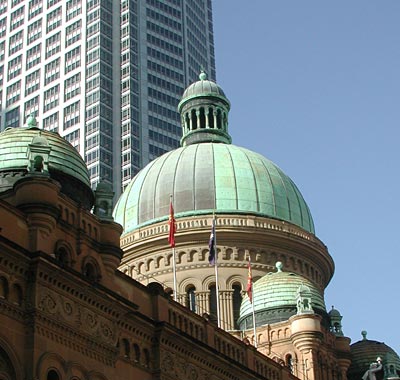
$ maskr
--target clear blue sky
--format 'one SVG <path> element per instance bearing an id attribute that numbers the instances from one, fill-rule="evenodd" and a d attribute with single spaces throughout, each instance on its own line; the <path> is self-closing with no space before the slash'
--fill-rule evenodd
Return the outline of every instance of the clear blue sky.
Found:
<path id="1" fill-rule="evenodd" d="M 398 323 L 400 312 L 400 168 L 400 0 L 351 0 L 322 1 L 252 0 L 213 0 L 217 79 L 232 103 L 229 126 L 234 143 L 261 153 L 273 161 L 298 185 L 313 214 L 317 236 L 327 245 L 336 265 L 335 276 L 327 288 L 325 299 L 328 310 L 333 305 L 343 314 L 343 331 L 355 342 L 361 339 L 360 330 L 367 330 L 369 339 L 385 342 L 400 354 L 400 329 Z"/>

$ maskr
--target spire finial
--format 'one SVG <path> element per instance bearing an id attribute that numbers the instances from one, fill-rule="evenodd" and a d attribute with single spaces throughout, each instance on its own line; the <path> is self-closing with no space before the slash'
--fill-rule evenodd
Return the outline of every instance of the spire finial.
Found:
<path id="1" fill-rule="evenodd" d="M 283 263 L 279 261 L 277 262 L 276 262 L 275 266 L 277 270 L 277 272 L 282 272 L 283 267 Z"/>
<path id="2" fill-rule="evenodd" d="M 32 114 L 27 118 L 26 123 L 29 129 L 30 128 L 37 127 L 37 122 L 35 116 Z"/>
<path id="3" fill-rule="evenodd" d="M 363 330 L 362 332 L 361 330 L 361 334 L 363 338 L 363 340 L 367 340 L 367 331 Z"/>
<path id="4" fill-rule="evenodd" d="M 199 79 L 202 80 L 202 81 L 207 79 L 207 75 L 205 71 L 203 70 L 202 69 L 199 75 Z"/>

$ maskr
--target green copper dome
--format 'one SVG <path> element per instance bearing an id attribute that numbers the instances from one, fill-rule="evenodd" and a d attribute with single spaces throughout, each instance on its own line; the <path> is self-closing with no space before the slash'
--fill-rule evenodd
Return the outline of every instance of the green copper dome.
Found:
<path id="1" fill-rule="evenodd" d="M 294 273 L 282 271 L 280 266 L 277 271 L 268 273 L 253 284 L 253 298 L 256 321 L 256 327 L 268 324 L 287 320 L 297 312 L 297 294 L 299 289 L 306 289 L 310 292 L 311 300 L 311 305 L 315 313 L 325 316 L 326 310 L 323 296 L 314 284 L 306 278 Z M 238 322 L 241 330 L 252 328 L 253 324 L 252 313 L 252 306 L 247 295 L 243 299 L 240 310 L 240 316 Z"/>
<path id="2" fill-rule="evenodd" d="M 34 121 L 30 117 L 28 127 L 16 128 L 10 128 L 0 133 L 0 191 L 4 191 L 12 187 L 14 182 L 22 176 L 26 175 L 29 161 L 27 157 L 28 148 L 30 144 L 48 145 L 50 149 L 48 164 L 49 173 L 51 177 L 57 180 L 61 183 L 63 189 L 71 193 L 73 199 L 86 204 L 90 208 L 90 204 L 93 200 L 93 195 L 90 186 L 89 174 L 85 163 L 76 149 L 68 142 L 56 133 L 40 129 L 36 127 L 36 121 Z"/>
<path id="3" fill-rule="evenodd" d="M 202 143 L 182 147 L 163 155 L 146 166 L 130 183 L 119 200 L 114 211 L 114 219 L 123 226 L 125 235 L 143 224 L 151 223 L 168 218 L 170 197 L 173 194 L 175 213 L 176 218 L 180 216 L 212 213 L 215 208 L 215 213 L 250 214 L 274 218 L 287 221 L 314 233 L 313 221 L 307 205 L 293 181 L 287 176 L 273 163 L 259 154 L 234 145 L 213 143 Z"/>
<path id="4" fill-rule="evenodd" d="M 207 76 L 205 72 L 201 72 L 199 76 L 199 81 L 193 83 L 184 91 L 180 105 L 193 97 L 204 96 L 210 96 L 210 95 L 226 99 L 225 93 L 219 85 L 212 81 L 207 79 Z"/>
<path id="5" fill-rule="evenodd" d="M 221 214 L 241 214 L 262 216 L 290 222 L 314 234 L 314 227 L 311 215 L 307 205 L 294 183 L 273 163 L 259 154 L 231 144 L 231 138 L 228 132 L 228 115 L 230 104 L 220 87 L 213 82 L 206 80 L 206 73 L 201 73 L 198 81 L 190 86 L 186 90 L 178 107 L 181 117 L 183 135 L 180 148 L 165 154 L 147 165 L 130 183 L 119 200 L 114 210 L 114 219 L 123 226 L 126 234 L 144 225 L 167 219 L 169 211 L 170 194 L 173 198 L 176 217 L 199 215 L 215 212 Z"/>
<path id="6" fill-rule="evenodd" d="M 368 370 L 371 363 L 376 362 L 377 358 L 381 358 L 385 374 L 385 378 L 391 377 L 395 377 L 394 375 L 400 374 L 400 359 L 397 353 L 392 348 L 381 342 L 367 339 L 367 335 L 366 331 L 362 331 L 363 339 L 355 343 L 350 346 L 351 358 L 351 364 L 348 370 L 348 377 L 350 380 L 354 379 L 358 379 L 362 377 L 364 373 Z"/>

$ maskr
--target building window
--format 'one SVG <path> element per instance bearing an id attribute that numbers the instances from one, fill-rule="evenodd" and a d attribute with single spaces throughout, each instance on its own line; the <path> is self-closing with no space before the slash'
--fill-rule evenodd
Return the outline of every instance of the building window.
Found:
<path id="1" fill-rule="evenodd" d="M 80 122 L 80 101 L 78 101 L 68 106 L 64 109 L 64 130 L 77 124 Z"/>
<path id="2" fill-rule="evenodd" d="M 29 44 L 35 41 L 40 38 L 41 38 L 42 34 L 42 19 L 39 19 L 28 26 L 27 43 L 28 44 Z"/>
<path id="3" fill-rule="evenodd" d="M 39 113 L 39 96 L 37 96 L 25 102 L 25 106 L 24 113 L 25 120 L 30 116 L 32 116 L 37 117 Z"/>
<path id="4" fill-rule="evenodd" d="M 26 70 L 28 70 L 41 62 L 41 44 L 38 44 L 27 51 L 26 58 Z"/>
<path id="5" fill-rule="evenodd" d="M 59 102 L 59 93 L 60 85 L 57 85 L 45 91 L 44 94 L 43 112 L 46 112 L 55 107 L 58 106 Z"/>
<path id="6" fill-rule="evenodd" d="M 26 76 L 25 89 L 25 96 L 27 96 L 38 90 L 40 86 L 40 69 L 39 69 Z"/>
<path id="7" fill-rule="evenodd" d="M 81 32 L 82 20 L 78 20 L 71 25 L 66 28 L 66 37 L 65 46 L 67 47 L 81 39 Z"/>
<path id="8" fill-rule="evenodd" d="M 232 286 L 233 292 L 233 299 L 232 297 L 233 305 L 233 309 L 234 327 L 235 329 L 239 329 L 239 327 L 237 323 L 238 318 L 239 320 L 240 312 L 240 308 L 242 300 L 241 290 L 242 288 L 240 284 L 235 284 Z"/>
<path id="9" fill-rule="evenodd" d="M 75 69 L 81 66 L 81 47 L 79 46 L 66 53 L 65 58 L 65 74 L 66 74 Z"/>
<path id="10" fill-rule="evenodd" d="M 9 55 L 11 55 L 21 50 L 23 46 L 23 32 L 22 30 L 10 37 L 9 44 Z"/>
<path id="11" fill-rule="evenodd" d="M 215 322 L 217 322 L 217 296 L 216 287 L 215 285 L 211 285 L 209 288 L 209 293 L 210 291 L 209 298 L 209 305 L 210 319 Z"/>
<path id="12" fill-rule="evenodd" d="M 81 4 L 81 0 L 68 0 L 66 4 L 66 21 L 68 21 L 74 18 L 78 15 L 81 14 L 82 9 Z"/>
<path id="13" fill-rule="evenodd" d="M 19 127 L 20 118 L 19 111 L 19 107 L 9 111 L 6 113 L 5 124 L 5 128 L 10 127 L 14 128 Z"/>
<path id="14" fill-rule="evenodd" d="M 7 17 L 4 17 L 4 18 L 0 20 L 0 37 L 5 37 L 7 26 Z"/>
<path id="15" fill-rule="evenodd" d="M 186 291 L 186 307 L 188 307 L 191 311 L 196 312 L 196 304 L 195 287 L 193 286 L 189 286 Z"/>
<path id="16" fill-rule="evenodd" d="M 47 33 L 57 28 L 61 25 L 62 13 L 62 8 L 61 6 L 56 9 L 50 12 L 47 16 L 47 21 L 46 25 L 47 25 L 46 29 Z"/>
<path id="17" fill-rule="evenodd" d="M 59 78 L 60 76 L 60 58 L 58 58 L 49 63 L 45 66 L 45 85 L 46 85 Z"/>
<path id="18" fill-rule="evenodd" d="M 8 107 L 19 100 L 20 100 L 21 86 L 21 82 L 20 80 L 16 82 L 7 87 L 6 98 L 6 107 Z"/>
<path id="19" fill-rule="evenodd" d="M 24 21 L 24 6 L 23 6 L 11 13 L 10 27 L 10 31 L 11 31 L 17 28 L 22 25 L 23 25 Z"/>
<path id="20" fill-rule="evenodd" d="M 28 18 L 29 20 L 41 13 L 42 13 L 42 0 L 30 0 L 29 5 L 29 9 Z"/>
<path id="21" fill-rule="evenodd" d="M 8 80 L 10 80 L 16 77 L 21 74 L 22 68 L 22 55 L 19 55 L 19 56 L 9 61 L 8 70 Z"/>
<path id="22" fill-rule="evenodd" d="M 54 370 L 52 369 L 48 371 L 46 380 L 60 380 L 60 378 L 59 374 Z"/>
<path id="23" fill-rule="evenodd" d="M 81 92 L 81 83 L 80 85 L 81 77 L 81 73 L 79 73 L 65 80 L 65 84 L 64 86 L 65 90 L 64 97 L 64 101 L 66 101 L 80 94 Z"/>
<path id="24" fill-rule="evenodd" d="M 46 39 L 46 59 L 50 57 L 59 52 L 60 52 L 61 48 L 61 32 L 59 32 L 54 35 Z"/>
<path id="25" fill-rule="evenodd" d="M 43 128 L 46 130 L 57 132 L 58 132 L 59 124 L 59 113 L 57 112 L 47 117 L 43 120 Z"/>

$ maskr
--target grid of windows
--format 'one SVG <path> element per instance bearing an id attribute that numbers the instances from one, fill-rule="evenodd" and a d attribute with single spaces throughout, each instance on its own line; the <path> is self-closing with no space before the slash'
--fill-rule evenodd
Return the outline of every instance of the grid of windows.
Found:
<path id="1" fill-rule="evenodd" d="M 43 111 L 44 112 L 46 112 L 55 107 L 59 105 L 59 98 L 60 86 L 58 83 L 57 85 L 49 89 L 44 92 Z"/>
<path id="2" fill-rule="evenodd" d="M 39 44 L 31 48 L 27 51 L 26 58 L 26 70 L 28 70 L 41 62 L 41 45 L 39 42 Z"/>
<path id="3" fill-rule="evenodd" d="M 8 68 L 8 80 L 10 80 L 16 77 L 21 74 L 22 68 L 22 55 L 19 55 L 19 56 L 9 61 Z"/>
<path id="4" fill-rule="evenodd" d="M 80 94 L 81 92 L 81 73 L 78 73 L 65 80 L 65 84 L 64 86 L 65 90 L 64 97 L 64 101 L 66 101 Z"/>
<path id="5" fill-rule="evenodd" d="M 43 7 L 42 0 L 30 0 L 29 5 L 29 11 L 28 16 L 29 20 L 33 18 L 42 13 Z"/>
<path id="6" fill-rule="evenodd" d="M 80 119 L 80 101 L 78 101 L 64 108 L 64 130 L 69 128 L 79 123 Z"/>
<path id="7" fill-rule="evenodd" d="M 66 21 L 68 21 L 74 18 L 80 14 L 81 14 L 82 10 L 81 0 L 68 0 L 66 4 Z"/>
<path id="8" fill-rule="evenodd" d="M 25 96 L 29 95 L 38 90 L 40 85 L 40 69 L 39 69 L 27 75 L 25 85 Z"/>
<path id="9" fill-rule="evenodd" d="M 16 82 L 7 87 L 6 96 L 6 107 L 8 107 L 16 102 L 20 99 L 21 91 L 21 82 L 20 80 Z"/>
<path id="10" fill-rule="evenodd" d="M 10 31 L 13 31 L 24 23 L 24 5 L 13 12 L 11 14 L 10 27 Z"/>
<path id="11" fill-rule="evenodd" d="M 81 39 L 81 34 L 82 20 L 78 20 L 66 28 L 66 37 L 65 46 L 67 47 Z"/>
<path id="12" fill-rule="evenodd" d="M 61 48 L 61 32 L 59 32 L 46 39 L 46 59 L 50 57 L 59 52 L 60 52 Z"/>
<path id="13" fill-rule="evenodd" d="M 37 117 L 39 113 L 39 96 L 37 96 L 25 102 L 24 117 L 26 121 L 27 117 L 32 116 Z"/>
<path id="14" fill-rule="evenodd" d="M 7 112 L 6 111 L 5 120 L 5 127 L 7 128 L 9 127 L 14 128 L 19 126 L 20 117 L 19 112 L 20 114 L 19 107 L 14 108 L 14 109 Z"/>
<path id="15" fill-rule="evenodd" d="M 65 74 L 66 74 L 75 69 L 81 66 L 81 47 L 79 46 L 66 53 L 65 58 Z"/>
<path id="16" fill-rule="evenodd" d="M 45 84 L 46 85 L 59 78 L 60 76 L 60 58 L 57 58 L 51 62 L 45 65 Z"/>
<path id="17" fill-rule="evenodd" d="M 57 28 L 61 25 L 62 15 L 62 8 L 60 5 L 59 7 L 52 11 L 47 15 L 47 19 L 46 28 L 47 33 Z"/>
<path id="18" fill-rule="evenodd" d="M 43 128 L 47 130 L 58 132 L 59 122 L 59 112 L 58 111 L 43 119 Z"/>
<path id="19" fill-rule="evenodd" d="M 12 55 L 19 51 L 23 48 L 23 29 L 12 36 L 10 37 L 9 44 L 9 55 Z"/>
<path id="20" fill-rule="evenodd" d="M 7 10 L 8 0 L 0 0 L 0 15 L 1 15 L 7 12 Z"/>
<path id="21" fill-rule="evenodd" d="M 0 37 L 4 37 L 6 33 L 7 25 L 7 17 L 5 17 L 0 20 Z"/>
<path id="22" fill-rule="evenodd" d="M 30 44 L 40 38 L 41 38 L 42 34 L 42 19 L 38 19 L 38 20 L 34 22 L 28 26 L 27 43 L 28 44 Z"/>

